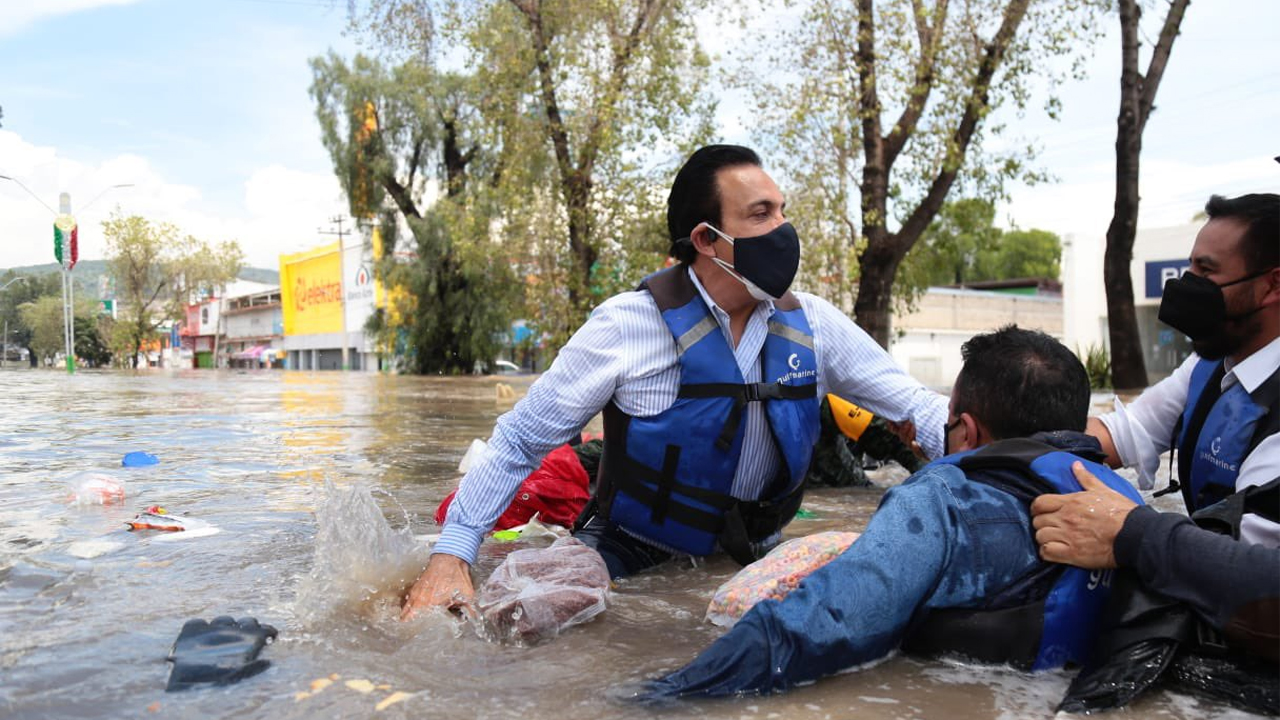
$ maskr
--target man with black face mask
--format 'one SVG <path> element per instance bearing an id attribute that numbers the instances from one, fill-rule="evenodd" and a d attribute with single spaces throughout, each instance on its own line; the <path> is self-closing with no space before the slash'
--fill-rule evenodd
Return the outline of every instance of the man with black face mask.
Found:
<path id="1" fill-rule="evenodd" d="M 604 301 L 562 349 L 552 367 L 531 386 L 527 396 L 499 420 L 485 454 L 463 478 L 426 570 L 407 595 L 402 617 L 428 607 L 455 608 L 472 602 L 471 568 L 481 542 L 520 484 L 546 453 L 574 437 L 598 413 L 604 412 L 605 448 L 593 496 L 573 534 L 600 553 L 614 579 L 639 572 L 677 556 L 705 556 L 721 548 L 743 564 L 770 548 L 799 506 L 803 481 L 819 431 L 819 400 L 830 391 L 890 421 L 913 423 L 925 453 L 941 456 L 948 400 L 907 376 L 884 350 L 834 306 L 816 297 L 788 290 L 799 266 L 800 238 L 783 213 L 784 198 L 754 152 L 741 146 L 713 145 L 695 151 L 677 174 L 668 201 L 668 224 L 676 266 L 649 276 L 638 289 Z"/>
<path id="2" fill-rule="evenodd" d="M 1253 194 L 1230 199 L 1214 195 L 1205 206 L 1209 220 L 1199 233 L 1190 255 L 1191 269 L 1181 278 L 1167 281 L 1159 313 L 1160 320 L 1190 336 L 1196 353 L 1168 378 L 1147 390 L 1129 406 L 1090 421 L 1089 432 L 1100 438 L 1110 465 L 1136 466 L 1145 485 L 1150 486 L 1162 452 L 1175 449 L 1178 475 L 1172 486 L 1182 491 L 1189 512 L 1199 511 L 1238 491 L 1280 478 L 1280 411 L 1277 407 L 1280 381 L 1280 194 Z M 1248 542 L 1280 546 L 1280 525 L 1247 513 L 1237 535 Z"/>
<path id="3" fill-rule="evenodd" d="M 1073 711 L 1095 711 L 1125 703 L 1163 674 L 1190 679 L 1192 688 L 1269 715 L 1280 712 L 1280 684 L 1276 682 L 1280 645 L 1280 381 L 1280 195 L 1258 194 L 1231 199 L 1213 196 L 1206 207 L 1209 220 L 1195 239 L 1189 273 L 1166 284 L 1159 318 L 1192 338 L 1196 352 L 1175 373 L 1114 413 L 1090 419 L 1089 432 L 1099 438 L 1111 465 L 1137 466 L 1142 481 L 1149 487 L 1161 453 L 1173 447 L 1178 460 L 1178 476 L 1170 485 L 1181 490 L 1191 517 L 1141 506 L 1084 477 L 1084 492 L 1038 498 L 1031 507 L 1042 559 L 1088 569 L 1120 568 L 1128 588 L 1111 614 L 1113 624 L 1094 653 L 1097 664 L 1071 686 Z"/>

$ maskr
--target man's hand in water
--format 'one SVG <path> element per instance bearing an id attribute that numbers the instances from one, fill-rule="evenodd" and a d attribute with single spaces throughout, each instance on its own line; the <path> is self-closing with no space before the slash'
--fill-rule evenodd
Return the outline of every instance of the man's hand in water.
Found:
<path id="1" fill-rule="evenodd" d="M 1049 562 L 1064 563 L 1087 569 L 1115 568 L 1114 542 L 1135 503 L 1107 486 L 1076 461 L 1072 466 L 1073 473 L 1083 488 L 1082 492 L 1063 494 L 1045 494 L 1037 497 L 1031 506 L 1036 540 L 1040 547 L 1041 558 Z"/>
<path id="2" fill-rule="evenodd" d="M 469 611 L 474 601 L 474 591 L 469 564 L 455 556 L 443 553 L 432 554 L 427 567 L 409 591 L 402 607 L 401 620 L 410 620 L 421 610 L 440 606 L 447 610 Z"/>

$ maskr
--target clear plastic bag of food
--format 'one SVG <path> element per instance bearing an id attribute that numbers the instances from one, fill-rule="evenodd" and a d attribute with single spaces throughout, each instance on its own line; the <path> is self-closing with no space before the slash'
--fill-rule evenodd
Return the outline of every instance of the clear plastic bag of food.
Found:
<path id="1" fill-rule="evenodd" d="M 845 551 L 860 535 L 855 532 L 828 531 L 789 540 L 780 544 L 761 559 L 747 566 L 718 588 L 707 610 L 706 619 L 717 626 L 732 627 L 754 604 L 767 599 L 781 599 L 797 587 L 801 580 Z"/>
<path id="2" fill-rule="evenodd" d="M 86 471 L 75 474 L 65 481 L 65 485 L 69 493 L 69 499 L 79 505 L 98 504 L 103 505 L 120 503 L 125 500 L 126 492 L 124 482 L 110 474 Z"/>
<path id="3" fill-rule="evenodd" d="M 508 555 L 484 584 L 479 593 L 478 606 L 490 635 L 499 640 L 529 645 L 554 637 L 570 627 L 587 622 L 606 609 L 609 599 L 609 574 L 601 555 L 575 538 L 565 537 L 544 548 L 518 550 Z"/>

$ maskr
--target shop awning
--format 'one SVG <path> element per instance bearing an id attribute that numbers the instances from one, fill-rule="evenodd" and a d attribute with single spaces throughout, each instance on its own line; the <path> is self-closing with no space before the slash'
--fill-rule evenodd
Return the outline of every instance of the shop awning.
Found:
<path id="1" fill-rule="evenodd" d="M 243 360 L 251 360 L 258 359 L 268 348 L 268 346 L 262 345 L 257 345 L 232 355 L 232 359 Z"/>

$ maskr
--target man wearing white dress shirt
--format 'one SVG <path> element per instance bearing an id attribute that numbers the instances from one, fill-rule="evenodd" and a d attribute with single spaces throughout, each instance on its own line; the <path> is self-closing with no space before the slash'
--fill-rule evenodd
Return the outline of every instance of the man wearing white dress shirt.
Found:
<path id="1" fill-rule="evenodd" d="M 882 348 L 833 305 L 815 296 L 788 291 L 799 263 L 799 238 L 784 216 L 784 198 L 751 149 L 713 144 L 695 152 L 677 174 L 668 201 L 668 224 L 676 266 L 646 278 L 640 289 L 615 296 L 601 304 L 561 350 L 553 366 L 530 387 L 528 395 L 498 421 L 486 453 L 462 481 L 428 565 L 405 599 L 403 618 L 425 607 L 453 608 L 470 602 L 474 593 L 470 572 L 481 542 L 522 482 L 547 452 L 578 435 L 585 424 L 603 410 L 606 443 L 595 495 L 575 529 L 575 536 L 599 551 L 614 578 L 642 571 L 675 556 L 701 556 L 722 549 L 744 563 L 768 549 L 799 506 L 804 476 L 818 431 L 818 400 L 830 391 L 892 421 L 913 423 L 923 450 L 931 457 L 941 456 L 948 398 L 929 391 L 902 371 Z"/>
<path id="2" fill-rule="evenodd" d="M 1177 449 L 1177 477 L 1172 486 L 1181 489 L 1189 513 L 1199 511 L 1238 491 L 1280 479 L 1280 412 L 1277 408 L 1280 379 L 1280 194 L 1253 194 L 1230 199 L 1214 195 L 1206 205 L 1207 222 L 1199 233 L 1191 253 L 1189 272 L 1165 285 L 1159 319 L 1191 337 L 1196 352 L 1166 379 L 1150 388 L 1125 408 L 1090 420 L 1089 432 L 1100 438 L 1110 464 L 1137 467 L 1141 479 L 1149 486 L 1165 450 Z M 1239 529 L 1240 540 L 1280 547 L 1280 524 L 1246 513 Z"/>
<path id="3" fill-rule="evenodd" d="M 1169 487 L 1182 490 L 1190 517 L 1140 506 L 1096 482 L 1081 481 L 1086 491 L 1038 498 L 1030 508 L 1042 559 L 1093 570 L 1121 568 L 1123 602 L 1111 611 L 1115 626 L 1102 634 L 1092 667 L 1073 681 L 1068 700 L 1072 712 L 1102 710 L 1124 703 L 1152 683 L 1172 661 L 1175 670 L 1165 675 L 1190 677 L 1190 686 L 1254 711 L 1275 714 L 1280 693 L 1276 664 L 1280 658 L 1280 298 L 1280 194 L 1254 194 L 1231 199 L 1214 196 L 1205 207 L 1209 219 L 1196 238 L 1189 272 L 1165 285 L 1159 319 L 1191 337 L 1196 353 L 1168 378 L 1147 390 L 1126 408 L 1090 421 L 1088 431 L 1099 438 L 1110 463 L 1138 467 L 1141 481 L 1149 487 L 1162 451 L 1176 449 L 1179 476 Z M 1204 682 L 1196 665 L 1212 669 L 1213 682 Z"/>

